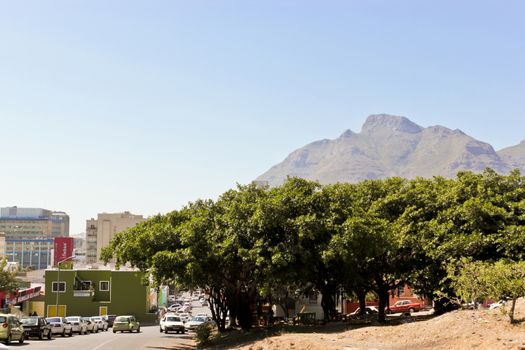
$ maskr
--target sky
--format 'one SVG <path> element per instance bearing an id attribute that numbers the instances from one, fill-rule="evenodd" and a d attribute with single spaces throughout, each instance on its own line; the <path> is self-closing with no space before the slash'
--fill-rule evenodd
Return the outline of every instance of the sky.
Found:
<path id="1" fill-rule="evenodd" d="M 496 150 L 517 144 L 525 138 L 525 1 L 375 1 L 286 0 L 234 1 L 33 0 L 0 0 L 0 206 L 34 207 L 67 212 L 71 219 L 71 235 L 85 232 L 85 221 L 103 212 L 130 212 L 147 216 L 179 209 L 192 200 L 214 198 L 239 184 L 247 184 L 298 148 L 317 140 L 336 138 L 348 128 L 358 133 L 369 114 L 384 113 L 404 116 L 424 127 L 439 125 L 460 130 L 479 140 L 490 143 Z"/>

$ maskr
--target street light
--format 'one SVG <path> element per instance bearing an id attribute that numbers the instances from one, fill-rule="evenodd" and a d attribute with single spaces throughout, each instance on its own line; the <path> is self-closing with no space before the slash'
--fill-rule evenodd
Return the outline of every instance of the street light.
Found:
<path id="1" fill-rule="evenodd" d="M 60 282 L 60 265 L 61 263 L 66 261 L 75 257 L 76 256 L 72 255 L 59 261 L 57 264 L 58 269 L 57 274 L 56 294 L 56 310 L 55 308 L 56 317 L 59 317 L 58 307 L 59 305 L 59 292 L 60 286 L 59 288 Z"/>

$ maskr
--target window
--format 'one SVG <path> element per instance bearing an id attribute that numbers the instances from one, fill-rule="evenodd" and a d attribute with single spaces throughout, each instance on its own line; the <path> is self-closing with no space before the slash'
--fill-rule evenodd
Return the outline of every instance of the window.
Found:
<path id="1" fill-rule="evenodd" d="M 60 292 L 64 293 L 66 290 L 66 283 L 63 281 L 59 281 L 61 282 L 52 282 L 52 292 L 57 293 L 55 292 Z"/>
<path id="2" fill-rule="evenodd" d="M 109 281 L 100 281 L 99 284 L 99 290 L 102 291 L 109 291 Z"/>

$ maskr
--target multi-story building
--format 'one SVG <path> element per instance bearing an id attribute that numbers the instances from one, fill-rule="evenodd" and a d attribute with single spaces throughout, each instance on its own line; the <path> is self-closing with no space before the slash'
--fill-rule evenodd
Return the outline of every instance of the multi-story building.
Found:
<path id="1" fill-rule="evenodd" d="M 156 317 L 154 311 L 156 304 L 156 295 L 154 290 L 142 284 L 143 274 L 137 271 L 130 271 L 103 269 L 50 269 L 45 271 L 45 302 L 46 306 L 45 315 L 49 317 L 58 315 L 62 316 L 71 315 L 85 316 L 115 314 L 134 314 L 140 322 L 153 323 Z"/>
<path id="2" fill-rule="evenodd" d="M 122 213 L 104 213 L 98 214 L 97 219 L 92 218 L 86 221 L 86 263 L 90 264 L 99 262 L 102 249 L 107 246 L 116 234 L 126 229 L 134 226 L 145 220 L 142 215 L 134 215 L 127 211 Z"/>
<path id="3" fill-rule="evenodd" d="M 69 217 L 66 213 L 38 208 L 19 208 L 15 206 L 11 207 L 0 208 L 0 231 L 5 233 L 5 254 L 10 262 L 18 262 L 21 268 L 27 268 L 29 267 L 38 269 L 45 268 L 51 263 L 51 257 L 53 249 L 53 238 L 58 237 L 69 236 Z"/>

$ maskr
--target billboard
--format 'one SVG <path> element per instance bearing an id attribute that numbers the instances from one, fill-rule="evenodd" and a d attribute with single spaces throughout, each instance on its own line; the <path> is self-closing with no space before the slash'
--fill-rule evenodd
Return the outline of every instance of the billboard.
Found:
<path id="1" fill-rule="evenodd" d="M 58 263 L 63 261 L 72 260 L 73 255 L 74 241 L 74 237 L 54 237 L 54 266 L 58 265 Z"/>

